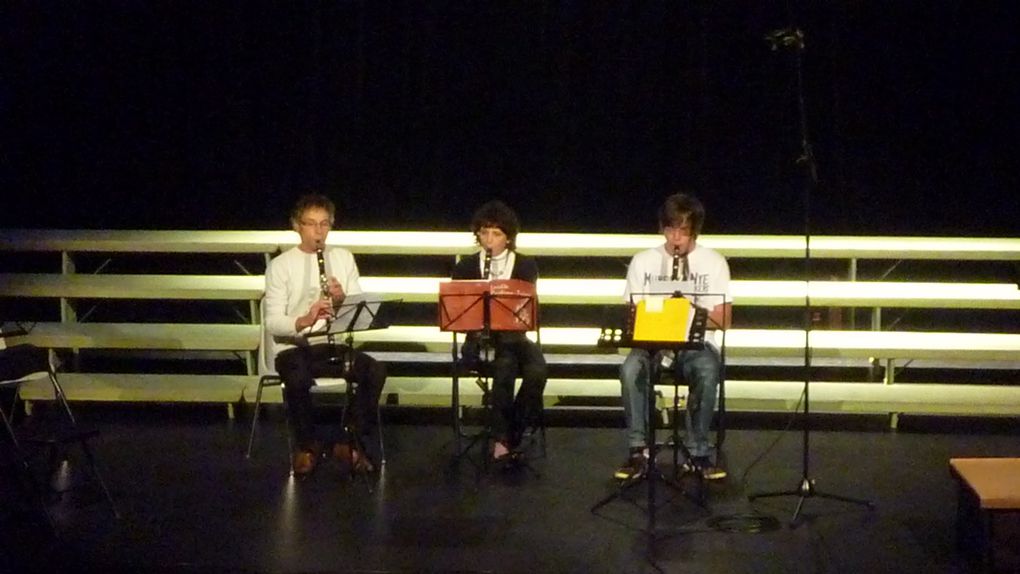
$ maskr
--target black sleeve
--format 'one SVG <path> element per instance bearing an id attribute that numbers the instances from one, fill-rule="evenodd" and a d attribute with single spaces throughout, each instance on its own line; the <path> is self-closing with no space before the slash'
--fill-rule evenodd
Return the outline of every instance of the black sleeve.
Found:
<path id="1" fill-rule="evenodd" d="M 536 260 L 534 258 L 517 254 L 512 277 L 518 279 L 526 281 L 530 283 L 537 283 L 538 277 L 538 268 Z"/>
<path id="2" fill-rule="evenodd" d="M 479 255 L 474 255 L 463 257 L 455 264 L 451 277 L 455 280 L 480 279 L 480 272 L 478 268 L 478 259 Z"/>

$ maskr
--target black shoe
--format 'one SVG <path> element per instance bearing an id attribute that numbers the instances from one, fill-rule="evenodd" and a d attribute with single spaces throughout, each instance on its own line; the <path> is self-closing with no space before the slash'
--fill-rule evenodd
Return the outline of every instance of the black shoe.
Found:
<path id="1" fill-rule="evenodd" d="M 644 475 L 647 470 L 648 458 L 642 450 L 632 451 L 626 462 L 614 472 L 614 478 L 621 481 L 629 481 L 638 479 Z"/>
<path id="2" fill-rule="evenodd" d="M 690 472 L 699 473 L 704 480 L 710 481 L 721 480 L 727 477 L 727 471 L 723 468 L 712 463 L 711 459 L 705 455 L 700 457 L 694 457 L 692 461 L 688 461 L 684 466 L 685 471 Z"/>

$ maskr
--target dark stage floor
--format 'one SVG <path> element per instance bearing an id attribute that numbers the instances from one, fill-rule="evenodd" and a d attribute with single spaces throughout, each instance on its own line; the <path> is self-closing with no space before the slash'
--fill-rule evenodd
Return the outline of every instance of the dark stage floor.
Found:
<path id="1" fill-rule="evenodd" d="M 80 416 L 103 430 L 97 446 L 122 518 L 114 521 L 104 504 L 77 504 L 74 496 L 56 506 L 62 538 L 50 541 L 8 508 L 2 512 L 6 532 L 0 570 L 81 572 L 239 573 L 442 572 L 649 572 L 643 508 L 626 500 L 610 503 L 595 516 L 588 508 L 611 491 L 609 476 L 624 455 L 622 430 L 614 428 L 553 427 L 548 430 L 548 457 L 534 462 L 535 471 L 478 474 L 471 464 L 450 467 L 450 429 L 435 425 L 389 424 L 385 432 L 388 461 L 378 483 L 347 482 L 332 462 L 301 482 L 288 477 L 284 428 L 279 415 L 266 418 L 254 460 L 244 459 L 247 420 L 226 421 L 221 410 L 186 407 L 138 410 L 95 407 L 80 409 Z M 653 543 L 658 567 L 664 572 L 833 573 L 966 572 L 954 546 L 955 488 L 948 471 L 948 459 L 955 456 L 1018 456 L 1020 445 L 1017 433 L 819 431 L 812 434 L 811 469 L 820 491 L 870 499 L 877 505 L 874 511 L 817 497 L 805 501 L 803 525 L 791 529 L 789 521 L 798 499 L 789 497 L 748 502 L 746 493 L 798 487 L 801 472 L 801 432 L 768 430 L 730 430 L 725 442 L 730 478 L 710 488 L 705 511 L 681 495 L 659 507 L 658 539 Z M 779 519 L 779 528 L 757 533 L 725 531 L 712 526 L 747 523 L 720 519 L 753 512 Z M 643 506 L 644 488 L 632 497 Z"/>

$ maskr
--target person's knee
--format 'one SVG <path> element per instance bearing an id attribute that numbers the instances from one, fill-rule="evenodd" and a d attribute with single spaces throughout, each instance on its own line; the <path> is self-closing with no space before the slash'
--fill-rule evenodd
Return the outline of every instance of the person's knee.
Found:
<path id="1" fill-rule="evenodd" d="M 620 376 L 621 380 L 625 386 L 632 385 L 638 380 L 645 369 L 644 361 L 630 357 L 628 357 L 620 367 Z"/>
<path id="2" fill-rule="evenodd" d="M 524 384 L 530 387 L 544 387 L 547 377 L 547 370 L 544 365 L 527 365 L 522 370 L 522 380 Z"/>
<path id="3" fill-rule="evenodd" d="M 372 380 L 378 381 L 381 385 L 385 380 L 387 376 L 387 370 L 385 364 L 381 362 L 373 360 L 373 361 L 369 368 L 369 373 Z"/>

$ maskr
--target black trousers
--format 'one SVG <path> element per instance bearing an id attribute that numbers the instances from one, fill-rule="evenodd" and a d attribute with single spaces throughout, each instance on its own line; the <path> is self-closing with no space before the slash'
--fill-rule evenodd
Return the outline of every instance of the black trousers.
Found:
<path id="1" fill-rule="evenodd" d="M 313 404 L 310 391 L 315 384 L 315 377 L 343 377 L 356 386 L 352 404 L 347 406 L 351 424 L 358 434 L 357 438 L 370 455 L 378 455 L 371 450 L 377 447 L 379 429 L 378 404 L 385 383 L 386 373 L 384 365 L 361 351 L 351 351 L 347 346 L 322 343 L 306 347 L 297 347 L 278 353 L 275 362 L 275 366 L 283 381 L 283 394 L 287 405 L 290 427 L 299 449 L 309 449 L 315 441 Z M 353 367 L 346 373 L 347 361 L 342 361 L 338 364 L 329 362 L 331 357 L 349 358 L 353 355 Z"/>
<path id="2" fill-rule="evenodd" d="M 506 442 L 512 447 L 516 446 L 524 427 L 529 410 L 541 408 L 542 398 L 548 375 L 546 362 L 539 346 L 520 333 L 498 333 L 494 338 L 494 357 L 492 361 L 492 431 L 496 439 Z M 521 377 L 521 386 L 519 392 L 514 397 L 515 379 Z"/>

